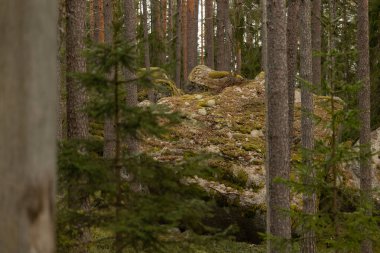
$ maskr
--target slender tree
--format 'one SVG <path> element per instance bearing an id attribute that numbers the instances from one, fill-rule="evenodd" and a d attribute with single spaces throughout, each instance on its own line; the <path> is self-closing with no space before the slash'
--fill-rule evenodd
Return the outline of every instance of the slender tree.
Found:
<path id="1" fill-rule="evenodd" d="M 186 88 L 187 80 L 189 72 L 188 67 L 188 38 L 187 40 L 188 34 L 188 27 L 187 22 L 188 24 L 187 12 L 187 8 L 188 0 L 182 0 L 182 27 L 182 50 L 183 58 L 182 56 L 183 74 L 183 80 L 182 84 L 184 89 Z"/>
<path id="2" fill-rule="evenodd" d="M 135 6 L 135 0 L 124 0 L 125 28 L 125 37 L 127 41 L 131 43 L 136 49 L 137 44 L 136 40 L 137 20 Z M 126 91 L 127 93 L 126 98 L 126 102 L 128 106 L 137 106 L 138 101 L 137 86 L 136 81 L 129 81 L 126 85 Z M 130 136 L 127 139 L 128 151 L 132 154 L 137 153 L 138 149 L 138 143 L 136 139 Z M 136 74 L 128 68 L 125 68 L 124 71 L 125 78 L 127 81 L 136 79 Z"/>
<path id="3" fill-rule="evenodd" d="M 216 70 L 224 70 L 228 71 L 231 70 L 232 42 L 232 28 L 229 16 L 229 0 L 217 0 L 217 14 L 216 18 L 217 20 L 217 24 L 216 59 Z"/>
<path id="4" fill-rule="evenodd" d="M 67 73 L 86 72 L 86 64 L 82 52 L 84 49 L 85 33 L 86 1 L 66 0 L 67 23 L 66 42 L 66 57 Z M 89 133 L 88 118 L 84 110 L 86 99 L 86 94 L 85 90 L 77 80 L 71 75 L 67 75 L 67 137 L 73 139 L 80 139 L 87 138 Z"/>
<path id="5" fill-rule="evenodd" d="M 318 55 L 321 50 L 321 0 L 313 0 L 312 3 L 312 38 L 313 60 L 312 59 L 313 79 L 313 83 L 317 88 L 318 86 L 318 91 L 321 92 L 321 57 Z"/>
<path id="6" fill-rule="evenodd" d="M 361 155 L 360 166 L 360 186 L 362 193 L 362 198 L 364 205 L 367 209 L 368 215 L 371 215 L 371 209 L 367 207 L 371 201 L 372 182 L 371 161 L 369 154 L 371 151 L 371 139 L 370 116 L 370 74 L 369 51 L 369 28 L 368 5 L 368 0 L 358 0 L 358 29 L 357 34 L 358 42 L 357 40 L 358 54 L 358 78 L 362 85 L 360 90 L 358 99 L 359 103 L 360 117 L 360 142 L 361 146 L 360 151 Z M 371 240 L 364 240 L 362 244 L 361 253 L 371 253 L 373 252 Z"/>
<path id="7" fill-rule="evenodd" d="M 267 233 L 275 237 L 286 240 L 291 238 L 291 224 L 289 214 L 286 212 L 290 210 L 290 196 L 289 189 L 285 184 L 275 181 L 279 178 L 285 180 L 289 180 L 290 167 L 289 156 L 289 128 L 288 113 L 289 109 L 288 104 L 287 71 L 286 7 L 285 0 L 267 0 L 266 6 L 267 10 L 267 82 L 267 148 L 268 152 L 267 163 L 267 193 L 268 197 L 267 210 Z M 280 249 L 274 245 L 273 240 L 268 240 L 268 252 L 275 253 L 280 252 Z"/>
<path id="8" fill-rule="evenodd" d="M 116 138 L 115 133 L 114 119 L 109 117 L 108 116 L 105 120 L 104 125 L 104 146 L 103 153 L 105 158 L 113 158 L 115 153 L 116 144 L 115 139 Z M 105 43 L 109 44 L 112 43 L 112 12 L 113 8 L 112 4 L 112 0 L 104 0 L 103 2 L 104 20 L 104 27 Z"/>
<path id="9" fill-rule="evenodd" d="M 198 51 L 198 16 L 199 4 L 198 0 L 187 0 L 187 51 L 188 49 L 187 55 L 188 59 L 187 60 L 187 67 L 188 71 L 190 71 L 197 65 Z"/>
<path id="10" fill-rule="evenodd" d="M 57 32 L 56 28 L 57 20 L 58 1 L 51 1 L 37 0 L 33 1 L 14 0 L 2 2 L 0 21 L 1 25 L 0 62 L 0 116 L 1 120 L 0 129 L 0 138 L 5 145 L 0 146 L 0 171 L 1 175 L 0 186 L 0 214 L 2 218 L 0 222 L 0 248 L 2 252 L 12 253 L 21 252 L 28 252 L 51 253 L 55 252 L 54 216 L 55 196 L 56 141 L 57 75 L 56 67 L 57 59 Z"/>
<path id="11" fill-rule="evenodd" d="M 312 182 L 315 173 L 312 168 L 312 158 L 311 153 L 314 147 L 314 136 L 312 116 L 313 112 L 313 98 L 310 85 L 313 81 L 312 60 L 312 45 L 311 22 L 311 0 L 301 0 L 300 5 L 300 67 L 301 89 L 301 105 L 302 109 L 301 124 L 301 137 L 302 147 L 304 150 L 302 159 L 304 164 L 308 167 L 308 171 L 307 175 L 304 175 L 303 182 L 306 186 Z M 304 227 L 303 231 L 302 252 L 307 253 L 312 253 L 316 252 L 315 233 L 308 227 Z M 303 212 L 308 215 L 313 215 L 316 211 L 316 197 L 315 193 L 303 193 Z"/>
<path id="12" fill-rule="evenodd" d="M 151 14 L 152 20 L 151 19 L 152 27 L 152 38 L 153 36 L 152 45 L 153 43 L 152 52 L 152 62 L 153 66 L 162 66 L 166 62 L 165 45 L 165 36 L 166 22 L 165 24 L 166 18 L 166 1 L 153 0 L 149 3 L 151 3 L 151 10 L 152 10 Z"/>
<path id="13" fill-rule="evenodd" d="M 176 85 L 178 88 L 182 88 L 181 81 L 181 72 L 182 48 L 182 33 L 181 35 L 182 27 L 182 2 L 181 0 L 177 0 L 177 6 L 176 25 L 176 62 L 175 79 Z"/>
<path id="14" fill-rule="evenodd" d="M 147 72 L 151 71 L 150 70 L 150 55 L 149 38 L 149 34 L 148 19 L 148 15 L 147 0 L 143 0 L 142 2 L 143 6 L 143 20 L 144 40 L 144 64 Z M 151 102 L 155 102 L 153 101 L 155 100 L 153 90 L 149 90 L 148 93 L 148 97 Z"/>
<path id="15" fill-rule="evenodd" d="M 261 22 L 262 20 L 261 35 L 262 48 L 261 53 L 261 61 L 262 69 L 267 75 L 267 6 L 267 0 L 260 0 L 260 4 L 262 12 L 261 15 L 262 13 Z"/>
<path id="16" fill-rule="evenodd" d="M 290 150 L 292 147 L 293 140 L 294 108 L 294 104 L 295 86 L 297 71 L 298 47 L 298 39 L 299 15 L 299 10 L 300 0 L 289 0 L 288 3 L 287 26 L 287 49 L 288 79 L 288 87 L 289 109 L 289 126 L 290 146 Z"/>
<path id="17" fill-rule="evenodd" d="M 66 104 L 64 100 L 64 96 L 63 96 L 66 84 L 65 68 L 65 56 L 64 52 L 65 44 L 65 38 L 66 28 L 64 20 L 65 20 L 65 0 L 59 0 L 58 19 L 57 31 L 58 35 L 58 43 L 57 66 L 58 80 L 57 85 L 58 95 L 57 120 L 57 139 L 60 140 L 64 139 L 66 136 L 64 125 L 64 113 L 66 110 Z"/>

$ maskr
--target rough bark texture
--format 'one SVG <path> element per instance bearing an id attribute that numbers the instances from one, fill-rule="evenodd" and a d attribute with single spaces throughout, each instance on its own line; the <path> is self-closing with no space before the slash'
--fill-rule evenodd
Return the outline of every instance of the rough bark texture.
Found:
<path id="1" fill-rule="evenodd" d="M 84 48 L 85 40 L 86 1 L 68 0 L 66 2 L 67 20 L 66 51 L 67 73 L 86 72 L 86 65 L 85 60 L 82 54 Z M 78 81 L 70 75 L 67 75 L 67 134 L 68 138 L 79 139 L 87 138 L 89 133 L 88 118 L 84 110 L 86 99 L 86 94 L 85 90 Z"/>
<path id="2" fill-rule="evenodd" d="M 198 0 L 187 0 L 187 35 L 187 41 L 188 39 L 187 46 L 188 51 L 187 56 L 188 54 L 187 68 L 189 72 L 197 65 L 198 50 L 198 10 L 199 4 Z"/>
<path id="3" fill-rule="evenodd" d="M 64 96 L 63 96 L 66 84 L 66 78 L 65 74 L 66 72 L 64 68 L 65 64 L 65 54 L 62 53 L 64 49 L 65 45 L 65 21 L 64 23 L 65 15 L 65 4 L 64 0 L 59 0 L 58 19 L 57 33 L 58 43 L 57 66 L 57 71 L 58 79 L 57 86 L 58 96 L 57 119 L 57 139 L 60 140 L 64 139 L 66 136 L 64 129 L 65 129 L 64 124 L 65 120 L 64 114 L 66 111 L 66 104 L 64 100 Z"/>
<path id="4" fill-rule="evenodd" d="M 314 54 L 312 62 L 313 74 L 313 84 L 317 87 L 319 87 L 319 92 L 321 92 L 321 58 L 322 57 L 315 55 L 321 51 L 321 0 L 313 0 L 312 3 L 312 18 L 311 22 L 312 30 L 312 44 L 313 54 Z"/>
<path id="5" fill-rule="evenodd" d="M 187 80 L 189 72 L 188 67 L 188 38 L 187 40 L 188 34 L 188 30 L 187 21 L 188 23 L 187 14 L 187 4 L 188 0 L 182 0 L 182 43 L 183 41 L 182 47 L 182 51 L 183 57 L 182 61 L 183 69 L 183 88 L 185 89 L 187 84 Z"/>
<path id="6" fill-rule="evenodd" d="M 137 20 L 135 7 L 134 0 L 125 0 L 124 3 L 125 25 L 125 37 L 127 41 L 131 43 L 133 46 L 137 47 L 136 42 L 136 36 Z M 127 105 L 132 107 L 137 105 L 138 102 L 137 85 L 135 81 L 126 83 L 126 101 Z M 127 140 L 128 150 L 130 154 L 138 153 L 138 143 L 136 139 L 128 135 Z M 136 74 L 126 67 L 124 70 L 125 80 L 131 80 L 136 79 Z M 135 61 L 133 65 L 136 65 Z"/>
<path id="7" fill-rule="evenodd" d="M 142 1 L 143 7 L 143 18 L 144 46 L 144 64 L 147 71 L 148 73 L 150 70 L 150 65 L 151 67 L 150 60 L 150 54 L 149 39 L 148 30 L 149 32 L 148 21 L 148 13 L 147 4 L 146 0 L 144 0 Z M 148 97 L 151 102 L 153 102 L 155 101 L 154 94 L 153 90 L 149 90 L 148 93 Z"/>
<path id="8" fill-rule="evenodd" d="M 295 87 L 297 71 L 298 47 L 299 9 L 300 0 L 292 0 L 288 2 L 287 28 L 287 44 L 288 42 L 287 51 L 288 75 L 287 74 L 288 80 L 289 118 L 289 130 L 290 144 L 292 144 L 294 123 L 294 101 Z M 290 145 L 290 150 L 292 148 Z"/>
<path id="9" fill-rule="evenodd" d="M 267 192 L 268 196 L 267 213 L 267 219 L 268 233 L 276 237 L 284 239 L 290 239 L 291 235 L 291 224 L 289 215 L 285 211 L 290 209 L 290 201 L 289 188 L 283 184 L 274 181 L 279 177 L 288 181 L 290 168 L 289 161 L 289 133 L 288 110 L 287 65 L 286 12 L 285 0 L 267 0 L 267 67 L 268 71 L 267 78 L 267 141 L 267 150 L 268 154 L 267 169 Z M 269 252 L 284 252 L 284 248 L 280 249 L 269 239 L 268 244 Z"/>
<path id="10" fill-rule="evenodd" d="M 222 70 L 227 71 L 231 70 L 232 42 L 232 28 L 229 16 L 229 0 L 217 0 L 217 17 L 216 15 L 217 23 L 217 41 L 216 50 L 216 70 Z"/>
<path id="11" fill-rule="evenodd" d="M 372 180 L 370 151 L 371 144 L 370 113 L 370 74 L 369 51 L 369 29 L 368 6 L 368 0 L 359 0 L 358 3 L 358 57 L 358 78 L 361 82 L 362 86 L 359 95 L 358 102 L 359 100 L 360 120 L 360 142 L 361 146 L 360 153 L 361 153 L 360 172 L 361 177 L 360 182 L 360 186 L 362 193 L 362 198 L 365 205 L 371 202 Z M 371 240 L 365 240 L 362 244 L 361 253 L 371 253 L 373 252 Z M 368 215 L 372 215 L 370 208 L 368 211 Z"/>
<path id="12" fill-rule="evenodd" d="M 0 21 L 1 42 L 0 47 L 0 116 L 1 120 L 0 129 L 0 138 L 3 143 L 0 148 L 0 171 L 1 175 L 0 190 L 0 214 L 2 218 L 0 222 L 0 246 L 1 252 L 12 253 L 37 252 L 42 253 L 51 253 L 55 252 L 54 220 L 56 151 L 56 143 L 57 73 L 56 68 L 57 58 L 57 33 L 56 29 L 58 8 L 57 1 L 36 0 L 32 1 L 13 0 L 2 2 Z"/>
<path id="13" fill-rule="evenodd" d="M 115 132 L 114 119 L 110 118 L 106 118 L 104 124 L 104 145 L 103 154 L 105 158 L 113 158 L 115 154 L 116 143 L 115 140 Z M 112 43 L 112 0 L 104 0 L 103 4 L 104 8 L 104 27 L 105 43 Z"/>
<path id="14" fill-rule="evenodd" d="M 301 88 L 301 105 L 302 109 L 301 124 L 301 136 L 302 148 L 306 150 L 312 151 L 314 147 L 314 136 L 312 116 L 313 112 L 313 97 L 309 85 L 313 82 L 312 59 L 312 45 L 311 22 L 311 0 L 300 0 L 300 68 Z M 305 253 L 312 253 L 316 252 L 316 248 L 315 233 L 305 226 L 303 229 L 302 252 Z M 309 194 L 303 193 L 303 213 L 311 215 L 316 213 L 316 194 Z M 306 185 L 310 184 L 313 180 L 315 173 L 312 168 L 312 160 L 311 153 L 305 152 L 302 157 L 304 165 L 309 166 L 307 175 L 304 175 L 303 182 Z"/>
<path id="15" fill-rule="evenodd" d="M 262 14 L 261 21 L 262 19 L 261 36 L 262 49 L 261 52 L 261 63 L 262 69 L 267 75 L 267 9 L 266 4 L 267 6 L 267 0 L 260 0 L 261 10 L 262 10 Z"/>
<path id="16" fill-rule="evenodd" d="M 182 33 L 181 35 L 182 29 L 182 17 L 182 2 L 181 0 L 177 0 L 177 7 L 176 26 L 176 60 L 175 79 L 176 85 L 178 88 L 182 88 L 181 81 L 181 72 L 182 48 Z"/>
<path id="17" fill-rule="evenodd" d="M 151 0 L 152 15 L 151 13 L 152 21 L 152 32 L 153 38 L 152 45 L 154 42 L 154 46 L 152 48 L 152 63 L 155 66 L 159 66 L 163 65 L 166 61 L 165 56 L 166 58 L 165 51 L 165 33 L 166 23 L 164 26 L 164 19 L 166 9 L 165 6 L 165 1 Z"/>

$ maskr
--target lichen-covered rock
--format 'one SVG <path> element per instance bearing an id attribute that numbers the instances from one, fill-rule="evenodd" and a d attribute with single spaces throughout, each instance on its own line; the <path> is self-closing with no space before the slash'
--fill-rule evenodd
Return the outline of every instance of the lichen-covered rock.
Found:
<path id="1" fill-rule="evenodd" d="M 208 67 L 204 65 L 197 65 L 191 72 L 189 76 L 189 81 L 195 86 L 211 91 L 219 91 L 226 87 L 243 83 L 245 79 L 238 75 L 233 75 L 232 73 L 225 71 L 215 71 Z"/>
<path id="2" fill-rule="evenodd" d="M 215 155 L 208 162 L 210 167 L 222 172 L 222 176 L 206 180 L 198 178 L 193 179 L 211 193 L 223 196 L 227 202 L 231 202 L 242 207 L 265 209 L 265 171 L 264 166 L 265 144 L 265 95 L 264 74 L 260 73 L 255 80 L 248 80 L 226 87 L 218 93 L 210 92 L 204 92 L 200 94 L 187 94 L 182 96 L 168 97 L 159 100 L 158 104 L 163 104 L 183 114 L 185 119 L 181 124 L 173 128 L 169 139 L 176 141 L 151 139 L 146 139 L 144 146 L 147 151 L 154 155 L 157 160 L 168 161 L 177 161 L 196 153 L 211 153 Z M 315 96 L 315 112 L 320 118 L 328 119 L 328 114 L 324 108 L 328 105 L 328 98 Z M 300 130 L 300 100 L 295 100 L 295 135 L 299 136 Z M 327 136 L 328 130 L 323 127 L 316 127 L 315 137 L 321 139 Z M 193 71 L 212 71 L 204 66 L 199 66 Z M 199 83 L 206 82 L 202 78 L 208 78 L 197 75 L 197 79 L 191 79 Z M 299 206 L 300 198 L 293 197 L 293 203 Z M 336 99 L 338 106 L 342 104 L 341 100 Z M 296 144 L 300 141 L 300 137 L 294 139 Z M 296 90 L 296 97 L 299 97 L 300 90 Z"/>

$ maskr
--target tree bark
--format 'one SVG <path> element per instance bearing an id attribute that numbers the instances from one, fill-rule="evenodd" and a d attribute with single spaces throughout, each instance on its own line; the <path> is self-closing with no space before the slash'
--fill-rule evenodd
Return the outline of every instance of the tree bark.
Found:
<path id="1" fill-rule="evenodd" d="M 153 38 L 152 45 L 154 42 L 154 46 L 152 48 L 152 62 L 153 66 L 161 66 L 166 63 L 165 44 L 165 33 L 166 23 L 164 26 L 164 12 L 166 9 L 164 5 L 166 1 L 159 1 L 155 0 L 151 1 L 152 15 L 151 13 L 152 21 L 152 32 Z"/>
<path id="2" fill-rule="evenodd" d="M 86 72 L 86 63 L 82 54 L 85 44 L 86 1 L 66 0 L 67 22 L 66 47 L 66 52 L 67 72 L 69 73 Z M 88 137 L 89 133 L 88 117 L 84 111 L 86 100 L 86 91 L 76 79 L 70 75 L 67 75 L 67 135 L 69 139 L 84 139 Z"/>
<path id="3" fill-rule="evenodd" d="M 176 66 L 175 79 L 176 85 L 178 88 L 182 88 L 181 81 L 181 71 L 182 47 L 182 24 L 181 20 L 182 14 L 182 2 L 181 0 L 177 0 L 177 8 L 176 25 L 177 29 L 176 30 Z"/>
<path id="4" fill-rule="evenodd" d="M 31 252 L 48 253 L 55 253 L 55 235 L 54 231 L 55 215 L 56 128 L 57 120 L 56 114 L 57 110 L 57 27 L 58 1 L 37 0 L 33 1 L 13 0 L 2 2 L 0 21 L 1 25 L 0 62 L 0 116 L 1 120 L 0 129 L 0 138 L 4 145 L 0 145 L 0 171 L 1 175 L 0 190 L 0 214 L 2 218 L 0 222 L 0 248 L 2 252 L 11 253 Z"/>
<path id="5" fill-rule="evenodd" d="M 187 4 L 188 0 L 182 0 L 182 39 L 183 45 L 182 43 L 183 49 L 182 48 L 183 57 L 182 61 L 183 69 L 183 80 L 182 85 L 183 83 L 183 89 L 186 89 L 186 84 L 187 86 L 189 72 L 188 67 L 188 38 L 187 40 L 188 34 L 188 27 L 187 22 L 188 24 L 187 11 Z"/>
<path id="6" fill-rule="evenodd" d="M 187 44 L 188 54 L 187 69 L 191 72 L 193 68 L 197 65 L 198 49 L 198 10 L 199 4 L 198 0 L 187 0 L 187 27 L 188 25 L 187 32 L 187 40 L 188 40 Z"/>
<path id="7" fill-rule="evenodd" d="M 321 0 L 313 0 L 312 3 L 312 25 L 311 23 L 312 29 L 312 40 L 313 58 L 312 62 L 313 74 L 313 83 L 317 88 L 317 90 L 320 94 L 322 90 L 321 83 L 321 57 L 317 55 L 321 50 Z"/>
<path id="8" fill-rule="evenodd" d="M 372 215 L 372 211 L 368 206 L 370 206 L 372 201 L 372 183 L 371 160 L 371 140 L 370 117 L 370 74 L 369 51 L 369 28 L 368 5 L 368 0 L 358 0 L 358 29 L 357 36 L 358 40 L 357 44 L 358 50 L 358 78 L 362 85 L 359 94 L 360 125 L 360 146 L 361 144 L 360 153 L 361 157 L 360 164 L 360 187 L 362 194 L 362 199 L 364 207 L 367 208 L 368 215 Z M 362 242 L 361 253 L 373 253 L 372 243 L 368 238 Z"/>
<path id="9" fill-rule="evenodd" d="M 144 64 L 147 72 L 149 73 L 151 64 L 150 63 L 150 55 L 149 38 L 148 29 L 149 31 L 148 22 L 148 17 L 147 0 L 144 0 L 142 1 L 143 5 L 143 20 L 144 40 Z M 154 102 L 155 100 L 154 93 L 152 89 L 149 89 L 148 92 L 148 97 L 149 101 Z"/>
<path id="10" fill-rule="evenodd" d="M 64 125 L 65 120 L 64 119 L 64 114 L 66 110 L 66 105 L 63 94 L 65 93 L 66 82 L 65 58 L 65 54 L 63 53 L 65 46 L 65 37 L 66 29 L 64 20 L 66 15 L 65 12 L 65 0 L 59 0 L 58 19 L 58 27 L 57 31 L 58 35 L 58 43 L 57 66 L 57 71 L 58 79 L 57 86 L 58 96 L 57 119 L 57 139 L 62 140 L 66 137 Z"/>
<path id="11" fill-rule="evenodd" d="M 229 4 L 228 0 L 217 0 L 217 41 L 216 64 L 216 69 L 218 70 L 231 71 L 232 41 L 232 28 L 229 16 Z"/>
<path id="12" fill-rule="evenodd" d="M 288 102 L 287 73 L 287 66 L 286 9 L 285 0 L 267 0 L 267 83 L 267 150 L 268 154 L 267 169 L 267 193 L 268 197 L 267 212 L 267 223 L 268 233 L 273 236 L 286 240 L 291 239 L 291 224 L 289 214 L 286 212 L 290 210 L 290 196 L 289 189 L 286 185 L 274 181 L 278 178 L 285 180 L 289 180 L 290 167 L 289 156 L 289 128 L 288 115 L 289 111 Z M 278 246 L 272 240 L 268 240 L 268 246 L 269 252 L 274 253 L 280 252 Z M 284 253 L 284 247 L 280 250 Z M 287 247 L 285 247 L 285 252 L 287 251 Z"/>
<path id="13" fill-rule="evenodd" d="M 267 6 L 267 0 L 260 0 L 260 3 L 262 11 L 262 15 L 261 20 L 262 18 L 261 37 L 262 48 L 261 53 L 261 61 L 262 69 L 267 75 Z"/>
<path id="14" fill-rule="evenodd" d="M 214 63 L 214 13 L 213 0 L 205 0 L 205 41 L 206 61 L 206 65 L 209 67 L 213 69 L 215 68 Z"/>
<path id="15" fill-rule="evenodd" d="M 106 119 L 105 117 L 104 128 L 104 145 L 103 154 L 105 158 L 111 159 L 115 156 L 116 142 L 116 135 L 115 130 L 114 119 L 112 118 L 107 117 Z M 110 44 L 112 43 L 112 0 L 104 0 L 103 2 L 104 20 L 104 29 L 105 43 Z M 112 74 L 109 75 L 112 76 Z"/>
<path id="16" fill-rule="evenodd" d="M 310 84 L 312 84 L 313 79 L 312 62 L 312 45 L 311 22 L 311 0 L 301 0 L 300 7 L 300 68 L 301 88 L 301 106 L 302 110 L 301 123 L 301 137 L 302 147 L 305 151 L 302 158 L 304 165 L 308 166 L 307 175 L 304 175 L 303 182 L 306 186 L 312 184 L 315 172 L 312 168 L 312 157 L 311 153 L 314 147 L 313 114 L 313 96 L 310 89 L 311 89 Z M 312 253 L 316 252 L 315 232 L 306 227 L 303 227 L 302 253 Z M 303 212 L 308 215 L 314 215 L 316 212 L 316 194 L 311 194 L 303 193 Z"/>
<path id="17" fill-rule="evenodd" d="M 125 25 L 125 37 L 127 41 L 131 43 L 131 45 L 135 47 L 134 51 L 136 51 L 137 44 L 136 40 L 137 20 L 135 7 L 134 3 L 136 2 L 133 0 L 125 0 L 124 3 Z M 127 105 L 132 107 L 137 106 L 138 102 L 138 98 L 137 87 L 136 81 L 131 81 L 126 84 L 126 101 Z M 127 139 L 128 150 L 129 154 L 136 154 L 138 151 L 138 143 L 137 139 L 131 136 L 128 136 Z M 125 68 L 124 71 L 125 78 L 127 81 L 136 79 L 136 75 L 131 69 Z M 136 66 L 136 62 L 134 60 L 133 65 Z"/>
<path id="18" fill-rule="evenodd" d="M 288 87 L 289 109 L 289 127 L 290 151 L 292 148 L 293 141 L 294 117 L 294 103 L 295 87 L 297 71 L 298 47 L 298 39 L 299 15 L 299 10 L 300 0 L 290 0 L 288 3 L 287 28 L 287 42 L 288 44 L 287 49 L 288 79 Z"/>

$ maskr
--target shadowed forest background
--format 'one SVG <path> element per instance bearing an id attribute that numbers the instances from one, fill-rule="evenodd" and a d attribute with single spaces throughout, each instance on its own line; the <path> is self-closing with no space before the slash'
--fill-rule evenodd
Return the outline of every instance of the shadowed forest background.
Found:
<path id="1" fill-rule="evenodd" d="M 365 253 L 380 252 L 380 192 L 380 0 L 59 0 L 43 1 L 1 0 L 0 5 L 0 108 L 0 217 L 0 252 L 63 253 L 169 253 L 188 252 L 201 253 L 240 252 Z"/>

